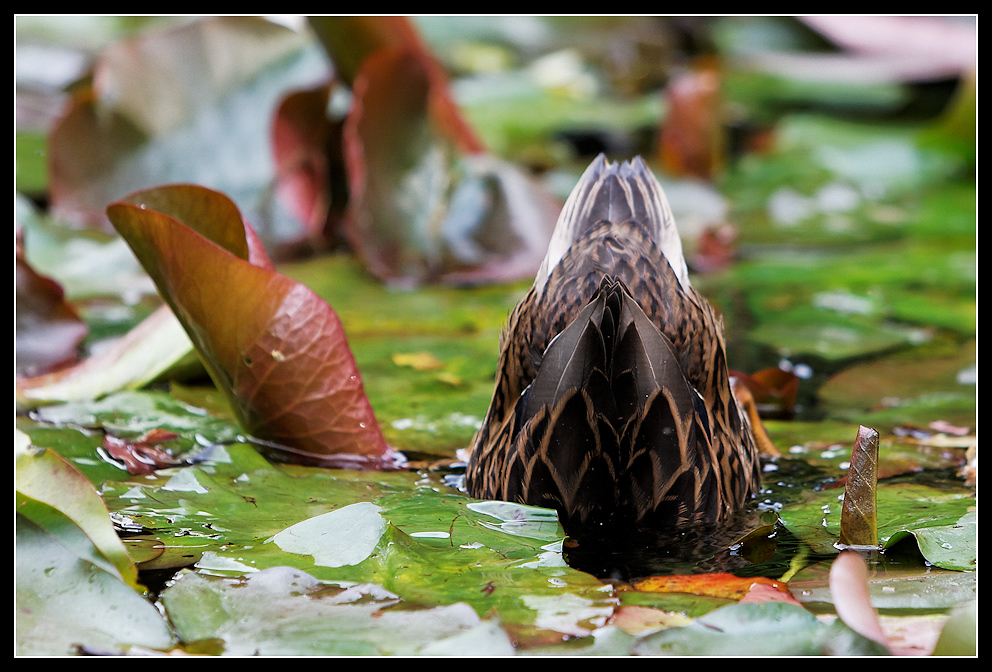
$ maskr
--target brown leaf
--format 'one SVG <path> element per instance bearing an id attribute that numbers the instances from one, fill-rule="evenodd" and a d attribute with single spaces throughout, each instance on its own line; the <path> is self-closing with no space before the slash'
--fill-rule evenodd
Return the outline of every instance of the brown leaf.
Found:
<path id="1" fill-rule="evenodd" d="M 860 426 L 853 450 L 844 494 L 839 543 L 846 546 L 865 547 L 878 547 L 876 499 L 878 468 L 879 435 L 876 429 Z"/>
<path id="2" fill-rule="evenodd" d="M 340 127 L 327 116 L 327 109 L 331 88 L 329 83 L 316 88 L 293 92 L 284 98 L 276 111 L 272 131 L 273 158 L 276 164 L 276 190 L 280 199 L 299 221 L 303 222 L 313 238 L 323 235 L 332 206 L 340 216 L 345 203 L 333 203 L 332 174 L 344 184 L 340 152 Z"/>
<path id="3" fill-rule="evenodd" d="M 15 365 L 18 375 L 35 376 L 70 364 L 77 360 L 78 347 L 89 332 L 87 325 L 82 321 L 74 307 L 66 299 L 62 287 L 55 281 L 39 274 L 28 264 L 24 256 L 20 232 L 16 232 L 15 248 L 16 307 L 15 314 Z"/>
<path id="4" fill-rule="evenodd" d="M 174 457 L 166 450 L 157 448 L 155 444 L 164 442 L 177 438 L 175 434 L 160 429 L 151 431 L 133 441 L 107 434 L 104 438 L 103 447 L 112 458 L 123 463 L 130 474 L 147 474 L 152 473 L 158 469 L 176 466 L 183 461 Z"/>
<path id="5" fill-rule="evenodd" d="M 791 371 L 787 371 L 778 367 L 770 367 L 751 374 L 746 374 L 735 371 L 731 373 L 752 392 L 755 402 L 763 413 L 776 413 L 788 415 L 793 412 L 798 391 L 799 378 Z"/>
<path id="6" fill-rule="evenodd" d="M 375 419 L 342 327 L 334 311 L 308 288 L 275 272 L 231 201 L 217 192 L 189 185 L 176 185 L 138 192 L 107 207 L 108 217 L 130 246 L 184 326 L 216 384 L 225 393 L 245 430 L 261 439 L 308 453 L 360 455 L 375 467 L 392 459 Z"/>

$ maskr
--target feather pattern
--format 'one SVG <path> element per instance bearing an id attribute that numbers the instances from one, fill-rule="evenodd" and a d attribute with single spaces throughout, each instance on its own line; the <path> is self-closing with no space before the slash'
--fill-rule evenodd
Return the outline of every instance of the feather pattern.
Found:
<path id="1" fill-rule="evenodd" d="M 466 477 L 469 495 L 556 508 L 567 531 L 629 524 L 663 527 L 718 520 L 747 503 L 759 486 L 758 453 L 747 417 L 731 392 L 721 322 L 705 299 L 691 287 L 674 218 L 659 184 L 639 157 L 628 163 L 609 163 L 601 154 L 586 171 L 563 208 L 546 257 L 530 290 L 512 312 L 502 337 L 496 385 L 488 414 L 474 440 Z"/>

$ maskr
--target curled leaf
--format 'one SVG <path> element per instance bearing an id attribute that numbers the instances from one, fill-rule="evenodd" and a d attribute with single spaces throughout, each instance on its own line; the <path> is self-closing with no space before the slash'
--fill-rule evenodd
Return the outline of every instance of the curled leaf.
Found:
<path id="1" fill-rule="evenodd" d="M 215 383 L 226 395 L 243 427 L 258 438 L 305 452 L 324 455 L 342 453 L 367 457 L 368 466 L 379 466 L 390 451 L 381 434 L 339 319 L 327 303 L 306 287 L 275 272 L 260 246 L 232 203 L 222 194 L 190 185 L 174 185 L 136 193 L 107 207 L 107 215 L 127 242 L 185 328 Z"/>
<path id="2" fill-rule="evenodd" d="M 272 146 L 277 178 L 277 194 L 297 219 L 315 236 L 323 234 L 331 213 L 338 217 L 344 205 L 345 197 L 338 198 L 338 183 L 344 184 L 340 153 L 340 126 L 328 117 L 327 109 L 332 87 L 328 83 L 317 87 L 292 92 L 281 101 L 275 115 L 272 128 Z"/>
<path id="3" fill-rule="evenodd" d="M 876 429 L 860 426 L 855 444 L 852 452 L 851 463 L 845 490 L 841 521 L 839 543 L 844 546 L 877 547 L 878 541 L 876 496 L 878 468 L 879 435 Z"/>
<path id="4" fill-rule="evenodd" d="M 399 285 L 442 280 L 456 283 L 514 279 L 534 274 L 543 259 L 559 207 L 556 201 L 510 165 L 480 151 L 454 113 L 447 91 L 415 51 L 403 48 L 381 49 L 366 59 L 354 84 L 354 105 L 345 124 L 343 140 L 349 180 L 349 211 L 346 235 L 374 274 Z"/>
<path id="5" fill-rule="evenodd" d="M 167 306 L 160 306 L 156 311 L 107 348 L 86 358 L 72 366 L 42 375 L 18 379 L 16 393 L 17 408 L 27 409 L 51 402 L 73 401 L 98 398 L 123 389 L 139 389 L 164 374 L 190 369 L 202 376 L 202 370 L 185 331 Z"/>

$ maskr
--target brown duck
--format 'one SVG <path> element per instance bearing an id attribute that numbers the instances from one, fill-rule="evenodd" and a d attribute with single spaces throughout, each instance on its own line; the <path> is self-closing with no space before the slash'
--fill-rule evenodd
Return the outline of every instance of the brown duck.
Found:
<path id="1" fill-rule="evenodd" d="M 721 323 L 706 300 L 691 287 L 674 218 L 659 183 L 640 158 L 617 165 L 600 155 L 587 169 L 562 210 L 545 259 L 530 290 L 513 311 L 503 334 L 494 397 L 473 445 L 465 479 L 469 496 L 504 500 L 557 509 L 562 524 L 570 532 L 635 525 L 656 528 L 717 521 L 747 503 L 759 488 L 759 458 L 750 422 L 731 390 Z"/>

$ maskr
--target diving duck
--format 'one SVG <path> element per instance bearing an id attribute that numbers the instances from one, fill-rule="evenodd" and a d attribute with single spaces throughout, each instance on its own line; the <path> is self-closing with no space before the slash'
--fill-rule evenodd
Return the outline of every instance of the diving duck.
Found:
<path id="1" fill-rule="evenodd" d="M 510 501 L 556 509 L 566 531 L 620 529 L 630 526 L 665 528 L 720 520 L 749 501 L 759 486 L 759 457 L 750 422 L 731 389 L 721 321 L 706 300 L 692 288 L 671 209 L 659 183 L 640 157 L 618 165 L 599 155 L 587 169 L 564 205 L 535 283 L 512 312 L 502 334 L 495 391 L 486 418 L 474 438 L 465 481 L 469 496 Z"/>

